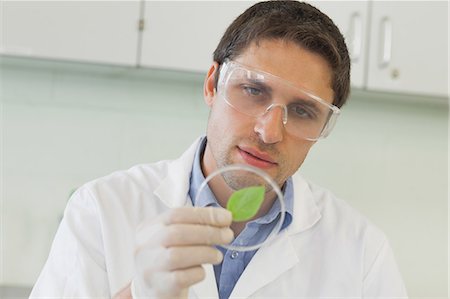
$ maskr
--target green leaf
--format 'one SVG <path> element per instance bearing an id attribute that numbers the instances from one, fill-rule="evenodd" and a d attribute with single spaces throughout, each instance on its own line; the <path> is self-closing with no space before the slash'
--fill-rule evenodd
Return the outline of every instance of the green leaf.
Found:
<path id="1" fill-rule="evenodd" d="M 265 186 L 252 186 L 235 191 L 230 197 L 227 204 L 227 208 L 232 214 L 233 221 L 245 221 L 254 217 L 257 213 L 264 199 L 265 191 Z"/>

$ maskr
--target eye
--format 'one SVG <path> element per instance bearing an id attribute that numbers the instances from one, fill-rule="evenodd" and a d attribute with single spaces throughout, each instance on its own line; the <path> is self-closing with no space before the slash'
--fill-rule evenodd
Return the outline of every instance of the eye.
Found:
<path id="1" fill-rule="evenodd" d="M 293 105 L 290 110 L 294 117 L 304 119 L 314 119 L 316 118 L 316 114 L 308 107 L 304 105 L 298 104 L 297 105 Z"/>
<path id="2" fill-rule="evenodd" d="M 250 86 L 243 86 L 243 89 L 246 94 L 252 96 L 259 96 L 261 95 L 263 91 L 261 89 Z"/>

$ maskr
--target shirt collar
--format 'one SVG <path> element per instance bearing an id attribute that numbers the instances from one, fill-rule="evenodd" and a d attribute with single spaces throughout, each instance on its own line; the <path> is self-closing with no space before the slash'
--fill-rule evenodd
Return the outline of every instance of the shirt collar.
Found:
<path id="1" fill-rule="evenodd" d="M 197 199 L 196 198 L 200 186 L 205 179 L 201 167 L 201 162 L 206 145 L 207 138 L 203 137 L 200 141 L 195 154 L 190 180 L 189 195 L 192 201 L 193 206 L 201 207 L 214 206 L 218 207 L 220 206 L 217 201 L 209 186 L 205 186 L 202 192 L 203 193 L 201 197 Z M 283 229 L 289 225 L 292 221 L 294 192 L 292 178 L 289 178 L 283 186 L 282 191 L 284 195 L 286 211 L 285 218 L 282 228 Z M 268 213 L 262 217 L 251 222 L 248 224 L 254 223 L 259 225 L 271 223 L 277 218 L 280 212 L 280 202 L 276 201 Z"/>

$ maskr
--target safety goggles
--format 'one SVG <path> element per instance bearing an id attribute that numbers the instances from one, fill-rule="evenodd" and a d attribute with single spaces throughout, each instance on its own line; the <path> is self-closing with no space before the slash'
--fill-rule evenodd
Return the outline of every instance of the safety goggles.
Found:
<path id="1" fill-rule="evenodd" d="M 241 113 L 257 118 L 262 116 L 275 109 L 282 109 L 282 121 L 285 128 L 288 133 L 300 138 L 313 141 L 326 137 L 331 131 L 340 113 L 340 109 L 317 96 L 281 78 L 271 74 L 245 66 L 234 61 L 227 60 L 221 65 L 218 83 L 218 95 L 230 106 Z"/>

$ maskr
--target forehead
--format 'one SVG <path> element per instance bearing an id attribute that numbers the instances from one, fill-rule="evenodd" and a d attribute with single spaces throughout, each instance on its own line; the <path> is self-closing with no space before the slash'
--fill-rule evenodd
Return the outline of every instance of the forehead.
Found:
<path id="1" fill-rule="evenodd" d="M 294 85 L 308 90 L 331 104 L 333 101 L 333 92 L 331 86 L 331 69 L 325 59 L 318 55 L 302 48 L 291 42 L 286 42 L 279 40 L 263 40 L 258 43 L 253 43 L 248 47 L 237 57 L 234 60 L 243 64 L 266 72 L 288 81 Z"/>

